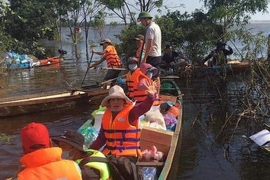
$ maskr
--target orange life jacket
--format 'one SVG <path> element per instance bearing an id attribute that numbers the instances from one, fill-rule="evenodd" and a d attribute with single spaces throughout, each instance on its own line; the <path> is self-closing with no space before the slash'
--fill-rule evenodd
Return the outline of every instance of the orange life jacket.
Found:
<path id="1" fill-rule="evenodd" d="M 135 103 L 142 103 L 140 102 L 144 101 L 148 94 L 146 90 L 138 90 L 137 88 L 138 86 L 139 85 L 134 83 L 134 87 L 137 87 L 135 88 L 134 89 L 134 96 L 133 100 L 137 102 Z M 151 79 L 146 75 L 143 73 L 141 73 L 141 77 L 142 76 L 147 80 L 147 84 L 149 85 L 153 83 L 152 79 Z M 160 103 L 159 96 L 157 95 L 159 97 L 155 97 L 158 98 L 153 102 L 153 106 L 157 106 L 161 104 Z"/>
<path id="2" fill-rule="evenodd" d="M 53 147 L 51 148 L 47 148 L 38 150 L 31 153 L 29 153 L 23 156 L 20 160 L 21 163 L 27 167 L 18 174 L 18 179 L 21 180 L 41 180 L 64 179 L 81 180 L 81 176 L 80 171 L 78 166 L 74 161 L 70 160 L 65 160 L 61 159 L 62 150 L 58 147 Z"/>
<path id="3" fill-rule="evenodd" d="M 130 156 L 141 157 L 140 144 L 140 130 L 138 127 L 138 121 L 137 119 L 136 126 L 131 125 L 129 122 L 128 116 L 130 111 L 133 107 L 133 105 L 128 105 L 120 112 L 118 113 L 114 119 L 112 119 L 112 115 L 111 111 L 108 107 L 104 114 L 102 119 L 102 123 L 106 140 L 106 146 L 104 147 L 103 154 L 107 155 L 109 154 L 113 154 L 117 156 Z"/>
<path id="4" fill-rule="evenodd" d="M 138 86 L 139 78 L 143 73 L 140 70 L 140 68 L 138 68 L 134 71 L 133 72 L 132 74 L 131 71 L 128 72 L 126 76 L 126 82 L 128 90 L 128 95 L 130 99 L 134 100 L 134 91 L 135 87 L 137 87 Z"/>
<path id="5" fill-rule="evenodd" d="M 110 45 L 108 45 L 105 50 L 106 51 L 105 56 L 105 58 L 107 62 L 107 66 L 112 68 L 116 68 L 117 66 L 117 68 L 121 67 L 121 62 L 119 57 L 114 46 Z"/>

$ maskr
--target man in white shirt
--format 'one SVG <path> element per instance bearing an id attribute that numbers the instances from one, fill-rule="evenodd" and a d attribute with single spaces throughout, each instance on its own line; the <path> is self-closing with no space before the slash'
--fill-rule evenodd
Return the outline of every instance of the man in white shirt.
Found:
<path id="1" fill-rule="evenodd" d="M 160 28 L 156 23 L 152 21 L 152 16 L 147 12 L 141 12 L 138 17 L 138 21 L 140 21 L 143 26 L 146 27 L 145 44 L 145 55 L 141 62 L 139 63 L 148 63 L 157 68 L 159 72 L 158 72 L 156 76 L 152 77 L 157 79 L 157 83 L 159 87 L 160 85 L 160 81 L 159 77 L 160 73 L 160 69 L 159 65 L 161 61 L 162 58 L 161 43 L 162 36 Z"/>

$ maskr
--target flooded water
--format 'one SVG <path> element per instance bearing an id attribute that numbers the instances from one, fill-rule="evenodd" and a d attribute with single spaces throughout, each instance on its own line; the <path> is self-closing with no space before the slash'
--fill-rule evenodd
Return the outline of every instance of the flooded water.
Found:
<path id="1" fill-rule="evenodd" d="M 214 123 L 208 122 L 211 115 L 211 108 L 224 108 L 217 105 L 209 103 L 215 95 L 212 88 L 206 79 L 200 79 L 198 78 L 193 80 L 187 85 L 184 79 L 180 79 L 178 82 L 184 96 L 183 111 L 183 132 L 182 143 L 178 168 L 177 179 L 188 180 L 210 180 L 214 179 L 231 180 L 238 180 L 242 179 L 249 180 L 270 178 L 270 155 L 256 146 L 243 136 L 245 131 L 238 130 L 230 143 L 230 156 L 224 156 L 224 150 L 227 144 L 215 139 L 224 123 L 224 112 L 216 116 L 220 119 Z M 19 164 L 19 159 L 22 155 L 22 150 L 19 135 L 20 129 L 28 123 L 34 121 L 44 123 L 49 129 L 51 135 L 59 134 L 68 129 L 77 129 L 90 117 L 90 113 L 97 107 L 90 104 L 87 106 L 78 107 L 71 110 L 64 109 L 47 112 L 2 119 L 0 119 L 0 133 L 4 138 L 0 139 L 0 179 L 4 179 L 13 176 L 16 171 Z M 86 60 L 82 58 L 79 62 L 75 60 L 72 45 L 67 43 L 62 44 L 62 48 L 68 51 L 66 58 L 59 66 L 53 67 L 45 67 L 33 69 L 13 71 L 0 76 L 0 98 L 27 94 L 63 90 L 67 90 L 80 87 L 86 71 Z M 84 84 L 94 84 L 101 81 L 105 71 L 101 70 L 90 70 Z M 234 84 L 229 82 L 225 82 L 224 91 L 228 90 L 228 99 L 232 99 L 230 89 Z M 199 120 L 195 120 L 199 111 L 202 111 L 202 115 Z M 83 56 L 85 51 L 82 46 L 80 50 Z M 233 109 L 237 107 L 231 105 L 226 109 Z M 51 45 L 59 48 L 59 44 L 55 44 Z M 99 56 L 94 56 L 94 60 L 98 60 Z"/>

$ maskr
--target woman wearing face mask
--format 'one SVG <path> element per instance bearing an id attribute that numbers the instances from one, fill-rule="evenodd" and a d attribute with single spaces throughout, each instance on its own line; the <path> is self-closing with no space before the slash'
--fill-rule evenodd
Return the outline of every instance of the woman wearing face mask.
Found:
<path id="1" fill-rule="evenodd" d="M 136 162 L 137 158 L 141 157 L 140 144 L 140 136 L 139 121 L 139 117 L 144 114 L 150 109 L 153 102 L 156 98 L 156 90 L 154 85 L 149 85 L 146 90 L 147 96 L 143 102 L 135 105 L 125 94 L 123 89 L 120 86 L 116 85 L 109 90 L 109 95 L 102 100 L 101 105 L 107 107 L 102 119 L 101 127 L 97 138 L 90 146 L 91 149 L 99 149 L 105 145 L 103 150 L 103 154 L 108 155 L 123 156 L 128 157 L 131 161 Z"/>
<path id="2" fill-rule="evenodd" d="M 146 90 L 148 85 L 152 85 L 153 83 L 152 77 L 156 75 L 158 72 L 157 68 L 156 68 L 151 65 L 147 63 L 142 63 L 140 66 L 140 70 L 142 74 L 139 78 L 138 84 L 136 86 L 134 93 L 134 98 L 136 101 L 136 103 L 140 103 L 141 102 L 146 98 L 147 94 Z M 158 106 L 160 103 L 158 99 L 153 102 L 153 106 Z M 156 89 L 157 93 L 159 91 Z M 155 84 L 157 84 L 156 82 Z M 157 86 L 155 87 L 157 88 Z"/>
<path id="3" fill-rule="evenodd" d="M 127 63 L 129 71 L 126 76 L 126 80 L 127 94 L 129 98 L 133 101 L 137 101 L 134 97 L 134 91 L 138 90 L 137 89 L 138 83 L 141 76 L 145 76 L 140 70 L 140 68 L 138 66 L 139 63 L 137 58 L 135 57 L 130 57 Z"/>

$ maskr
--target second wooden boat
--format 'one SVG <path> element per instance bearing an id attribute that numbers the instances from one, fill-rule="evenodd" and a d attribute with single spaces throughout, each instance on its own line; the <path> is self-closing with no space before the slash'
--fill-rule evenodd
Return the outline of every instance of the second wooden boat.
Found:
<path id="1" fill-rule="evenodd" d="M 2 98 L 0 101 L 0 118 L 3 118 L 11 116 L 15 116 L 23 114 L 35 113 L 45 111 L 62 108 L 73 107 L 79 104 L 87 104 L 91 103 L 94 104 L 102 99 L 108 93 L 108 89 L 102 89 L 99 87 L 94 87 L 87 90 L 75 90 L 72 92 L 58 92 L 42 94 L 30 95 L 8 98 Z"/>

